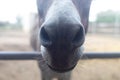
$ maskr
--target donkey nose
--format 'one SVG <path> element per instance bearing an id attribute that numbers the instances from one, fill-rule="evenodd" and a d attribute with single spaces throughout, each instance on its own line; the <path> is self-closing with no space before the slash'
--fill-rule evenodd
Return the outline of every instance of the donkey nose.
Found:
<path id="1" fill-rule="evenodd" d="M 83 27 L 84 26 L 80 26 L 80 28 L 78 29 L 76 33 L 73 37 L 72 41 L 72 45 L 76 46 L 77 47 L 81 46 L 83 43 L 85 39 L 85 31 Z"/>
<path id="2" fill-rule="evenodd" d="M 62 25 L 64 24 L 59 25 L 55 26 L 57 25 L 51 24 L 53 25 L 51 28 L 51 25 L 47 25 L 45 24 L 41 27 L 40 34 L 40 40 L 42 45 L 46 47 L 50 46 L 55 43 L 56 45 L 56 43 L 60 44 L 58 43 L 63 44 L 67 44 L 67 43 L 73 46 L 78 47 L 82 45 L 84 41 L 85 37 L 85 32 L 83 27 L 80 23 L 79 25 L 73 24 L 72 25 L 70 24 L 71 25 L 67 24 Z"/>
<path id="3" fill-rule="evenodd" d="M 40 31 L 40 40 L 42 45 L 46 47 L 50 46 L 52 44 L 52 40 L 51 42 L 49 35 L 47 34 L 50 34 L 46 31 L 45 27 L 42 27 Z"/>

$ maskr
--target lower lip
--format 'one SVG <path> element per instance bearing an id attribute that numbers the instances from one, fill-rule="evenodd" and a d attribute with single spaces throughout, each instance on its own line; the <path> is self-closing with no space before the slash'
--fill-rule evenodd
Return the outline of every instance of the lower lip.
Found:
<path id="1" fill-rule="evenodd" d="M 76 65 L 72 66 L 74 67 L 63 69 L 64 68 L 59 69 L 61 68 L 57 68 L 51 67 L 48 63 L 49 68 L 56 72 L 61 73 L 67 72 L 73 70 Z"/>

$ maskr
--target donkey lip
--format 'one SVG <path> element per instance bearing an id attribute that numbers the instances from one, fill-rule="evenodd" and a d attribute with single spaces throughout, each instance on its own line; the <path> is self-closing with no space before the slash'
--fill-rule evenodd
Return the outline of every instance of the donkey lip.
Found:
<path id="1" fill-rule="evenodd" d="M 73 70 L 76 65 L 73 66 L 69 68 L 57 68 L 53 67 L 48 64 L 47 64 L 49 68 L 53 70 L 54 71 L 61 73 L 67 72 Z"/>

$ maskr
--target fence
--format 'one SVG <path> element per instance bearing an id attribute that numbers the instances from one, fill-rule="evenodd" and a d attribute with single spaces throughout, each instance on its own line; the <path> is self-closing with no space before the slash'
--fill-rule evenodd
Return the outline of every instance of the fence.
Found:
<path id="1" fill-rule="evenodd" d="M 104 23 L 98 23 L 100 24 L 96 23 L 90 23 L 89 26 L 89 33 L 96 33 L 103 34 L 116 35 L 114 36 L 118 35 L 119 37 L 120 31 L 120 24 L 116 24 L 110 23 L 112 24 L 108 23 L 110 24 Z"/>
<path id="2" fill-rule="evenodd" d="M 35 60 L 39 58 L 42 58 L 42 55 L 38 52 L 0 52 L 0 60 Z M 100 53 L 94 52 L 87 52 L 89 53 L 84 53 L 81 59 L 93 59 L 95 58 L 99 59 L 97 58 L 101 59 L 102 57 L 102 59 L 115 58 L 120 58 L 120 52 L 105 52 L 107 53 L 103 52 L 104 53 L 100 52 L 102 53 L 98 52 Z"/>

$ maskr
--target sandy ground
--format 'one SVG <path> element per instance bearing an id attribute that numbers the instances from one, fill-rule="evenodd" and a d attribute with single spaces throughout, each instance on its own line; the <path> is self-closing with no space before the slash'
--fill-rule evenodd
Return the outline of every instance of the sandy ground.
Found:
<path id="1" fill-rule="evenodd" d="M 80 60 L 77 66 L 73 71 L 72 78 L 72 80 L 120 80 L 120 59 L 104 59 L 102 60 L 98 59 L 94 59 L 90 60 L 88 59 L 86 60 Z M 40 80 L 40 74 L 39 69 L 37 65 L 36 61 L 0 61 L 0 80 Z M 29 36 L 26 34 L 20 31 L 0 31 L 0 51 L 32 51 L 32 50 L 29 43 Z M 120 51 L 120 40 L 119 38 L 102 35 L 87 35 L 86 40 L 84 47 L 85 47 L 85 52 L 92 51 L 106 52 L 107 51 Z"/>

